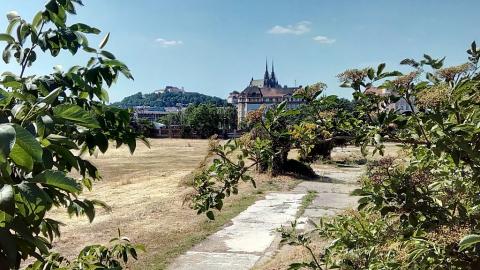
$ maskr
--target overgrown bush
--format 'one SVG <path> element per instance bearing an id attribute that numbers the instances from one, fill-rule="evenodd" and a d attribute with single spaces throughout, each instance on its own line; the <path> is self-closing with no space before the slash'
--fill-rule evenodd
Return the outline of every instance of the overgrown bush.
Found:
<path id="1" fill-rule="evenodd" d="M 400 63 L 412 66 L 415 70 L 405 75 L 395 72 L 386 73 L 396 77 L 390 80 L 383 76 L 383 64 L 376 69 L 348 70 L 339 76 L 344 85 L 353 88 L 359 114 L 364 116 L 356 139 L 366 151 L 366 145 L 373 144 L 376 151 L 383 151 L 382 141 L 393 139 L 401 142 L 409 154 L 405 160 L 399 161 L 386 157 L 369 166 L 366 178 L 353 194 L 360 196 L 358 211 L 342 215 L 326 222 L 320 222 L 313 232 L 300 233 L 294 230 L 284 234 L 285 239 L 305 239 L 309 233 L 316 233 L 334 240 L 320 255 L 313 253 L 312 262 L 292 264 L 292 270 L 303 266 L 315 269 L 337 268 L 346 269 L 478 269 L 480 265 L 480 197 L 479 176 L 480 172 L 480 74 L 478 65 L 480 51 L 474 42 L 468 52 L 468 63 L 442 69 L 444 59 L 435 59 L 427 55 L 420 61 L 405 59 Z M 411 114 L 403 115 L 385 109 L 390 100 L 404 98 L 411 109 Z M 390 89 L 395 97 L 369 95 L 364 93 L 378 82 L 380 88 Z"/>

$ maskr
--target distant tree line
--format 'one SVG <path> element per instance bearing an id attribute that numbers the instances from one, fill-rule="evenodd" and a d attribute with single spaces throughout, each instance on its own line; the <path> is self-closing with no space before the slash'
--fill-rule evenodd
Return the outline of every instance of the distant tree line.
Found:
<path id="1" fill-rule="evenodd" d="M 113 105 L 123 108 L 130 108 L 136 106 L 166 107 L 173 107 L 180 103 L 181 104 L 191 104 L 196 105 L 206 103 L 212 104 L 216 106 L 222 106 L 226 105 L 226 101 L 223 99 L 194 92 L 172 93 L 173 92 L 143 94 L 139 92 L 135 94 L 124 98 L 122 101 L 114 103 Z"/>
<path id="2" fill-rule="evenodd" d="M 176 113 L 169 114 L 162 117 L 159 122 L 166 125 L 168 127 L 177 125 L 181 127 L 182 131 L 182 136 L 187 138 L 196 135 L 202 138 L 207 138 L 213 135 L 217 134 L 221 136 L 225 135 L 225 133 L 237 129 L 237 113 L 236 108 L 230 105 L 228 106 L 218 107 L 214 104 L 207 103 L 207 104 L 192 105 L 188 106 L 186 110 Z"/>

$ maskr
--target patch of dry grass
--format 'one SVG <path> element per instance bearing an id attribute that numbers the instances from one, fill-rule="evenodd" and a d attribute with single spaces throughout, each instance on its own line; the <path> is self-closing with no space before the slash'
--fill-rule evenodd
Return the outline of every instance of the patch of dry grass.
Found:
<path id="1" fill-rule="evenodd" d="M 69 219 L 63 208 L 52 211 L 50 217 L 66 223 L 62 230 L 62 237 L 55 241 L 54 249 L 69 257 L 76 255 L 87 244 L 103 243 L 116 236 L 117 227 L 135 243 L 144 243 L 148 252 L 140 254 L 140 260 L 131 264 L 132 269 L 164 269 L 172 259 L 220 228 L 232 218 L 245 209 L 268 190 L 287 190 L 298 182 L 288 177 L 272 179 L 265 175 L 256 176 L 257 190 L 249 184 L 241 184 L 239 195 L 227 199 L 224 208 L 214 222 L 210 221 L 203 215 L 198 215 L 184 203 L 185 196 L 192 192 L 192 188 L 181 184 L 182 179 L 184 179 L 196 168 L 207 154 L 208 140 L 156 139 L 151 141 L 151 149 L 139 144 L 134 155 L 130 155 L 128 148 L 111 149 L 106 154 L 90 159 L 99 168 L 104 180 L 94 184 L 93 192 L 87 192 L 83 195 L 91 199 L 98 199 L 107 203 L 111 208 L 110 212 L 99 210 L 94 221 L 90 224 L 86 217 L 73 218 Z"/>
<path id="2" fill-rule="evenodd" d="M 348 146 L 344 147 L 336 147 L 332 152 L 331 158 L 333 162 L 341 163 L 352 164 L 364 163 L 369 160 L 377 160 L 383 157 L 377 152 L 373 157 L 372 155 L 374 147 L 367 147 L 368 153 L 369 153 L 365 158 L 361 152 L 360 147 L 352 146 Z M 393 143 L 385 143 L 384 156 L 391 156 L 395 157 L 400 155 L 402 157 L 402 149 L 399 144 Z"/>

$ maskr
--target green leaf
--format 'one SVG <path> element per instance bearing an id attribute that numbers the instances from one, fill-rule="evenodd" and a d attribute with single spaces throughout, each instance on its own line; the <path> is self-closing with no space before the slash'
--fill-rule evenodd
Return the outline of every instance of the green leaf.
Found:
<path id="1" fill-rule="evenodd" d="M 10 48 L 11 44 L 8 44 L 6 48 L 4 49 L 2 53 L 2 57 L 3 61 L 7 64 L 10 62 L 11 54 Z"/>
<path id="2" fill-rule="evenodd" d="M 103 49 L 107 43 L 109 39 L 110 35 L 110 33 L 108 33 L 100 43 L 99 48 L 99 49 Z"/>
<path id="3" fill-rule="evenodd" d="M 369 68 L 367 74 L 369 79 L 371 80 L 373 79 L 375 75 L 374 70 L 373 68 Z"/>
<path id="4" fill-rule="evenodd" d="M 78 147 L 76 143 L 67 137 L 56 134 L 49 134 L 46 138 L 46 139 L 55 144 L 63 146 L 68 148 L 69 149 L 78 149 Z"/>
<path id="5" fill-rule="evenodd" d="M 78 194 L 81 190 L 81 186 L 74 178 L 67 177 L 65 173 L 58 171 L 50 170 L 46 170 L 37 175 L 33 178 L 33 182 L 51 186 L 67 191 L 71 193 Z"/>
<path id="6" fill-rule="evenodd" d="M 9 155 L 12 160 L 19 166 L 29 170 L 33 169 L 33 165 L 34 161 L 41 162 L 42 158 L 43 151 L 38 141 L 34 138 L 32 134 L 23 128 L 15 124 L 11 126 L 15 129 L 16 137 L 15 143 Z"/>
<path id="7" fill-rule="evenodd" d="M 6 32 L 7 34 L 11 34 L 13 29 L 17 23 L 18 23 L 22 20 L 19 18 L 14 18 L 16 19 L 12 19 L 7 27 Z"/>
<path id="8" fill-rule="evenodd" d="M 41 11 L 39 11 L 34 17 L 32 21 L 32 26 L 36 28 L 36 27 L 40 26 L 41 23 L 43 18 L 43 12 Z"/>
<path id="9" fill-rule="evenodd" d="M 13 98 L 13 94 L 2 89 L 0 89 L 0 106 L 8 106 Z"/>
<path id="10" fill-rule="evenodd" d="M 83 46 L 83 50 L 90 53 L 97 53 L 97 50 L 93 48 L 87 46 Z"/>
<path id="11" fill-rule="evenodd" d="M 76 124 L 89 128 L 100 128 L 99 124 L 96 119 L 95 119 L 86 111 L 78 105 L 70 104 L 64 104 L 57 106 L 53 109 L 54 115 L 57 118 L 75 123 Z"/>
<path id="12" fill-rule="evenodd" d="M 44 208 L 48 208 L 52 205 L 52 200 L 50 196 L 41 188 L 35 183 L 28 182 L 23 180 L 21 183 L 15 186 L 19 194 L 23 197 L 26 202 L 35 206 L 43 206 Z M 38 207 L 34 207 L 36 213 L 41 212 L 45 209 Z"/>
<path id="13" fill-rule="evenodd" d="M 208 211 L 206 214 L 207 216 L 210 220 L 214 220 L 215 219 L 214 214 L 212 211 Z"/>
<path id="14" fill-rule="evenodd" d="M 108 140 L 106 136 L 102 133 L 98 133 L 94 136 L 95 138 L 95 142 L 98 147 L 102 153 L 105 153 L 107 151 L 108 147 Z"/>
<path id="15" fill-rule="evenodd" d="M 470 234 L 472 235 L 468 235 L 462 238 L 459 243 L 459 251 L 462 251 L 478 243 L 480 243 L 480 235 L 474 234 Z"/>
<path id="16" fill-rule="evenodd" d="M 132 137 L 130 138 L 128 138 L 127 144 L 129 148 L 131 154 L 133 154 L 136 148 L 136 138 Z"/>
<path id="17" fill-rule="evenodd" d="M 6 159 L 9 155 L 15 143 L 16 137 L 15 129 L 10 125 L 6 124 L 0 124 L 0 143 L 1 141 L 0 148 L 0 163 L 2 163 L 6 162 Z"/>
<path id="18" fill-rule="evenodd" d="M 377 76 L 380 76 L 382 73 L 386 65 L 385 63 L 382 63 L 378 66 L 377 71 Z"/>
<path id="19" fill-rule="evenodd" d="M 0 35 L 0 41 L 5 41 L 9 43 L 14 43 L 15 41 L 15 40 L 12 36 L 8 34 L 3 33 L 1 34 Z"/>
<path id="20" fill-rule="evenodd" d="M 56 152 L 56 154 L 61 156 L 61 158 L 65 161 L 71 166 L 77 169 L 77 171 L 79 167 L 77 159 L 75 157 L 70 150 L 60 145 L 52 144 L 50 144 L 47 148 L 55 152 Z"/>
<path id="21" fill-rule="evenodd" d="M 114 67 L 126 67 L 126 65 L 120 61 L 112 59 L 110 60 L 104 60 L 103 63 L 104 65 Z"/>
<path id="22" fill-rule="evenodd" d="M 10 157 L 14 162 L 17 166 L 24 168 L 30 171 L 31 170 L 33 169 L 33 158 L 23 149 L 16 144 L 12 149 L 10 153 Z"/>
<path id="23" fill-rule="evenodd" d="M 41 102 L 48 104 L 52 104 L 54 100 L 58 97 L 59 94 L 63 92 L 63 90 L 60 86 L 59 88 L 57 88 L 48 94 L 48 95 L 41 99 Z"/>
<path id="24" fill-rule="evenodd" d="M 108 102 L 109 101 L 109 97 L 108 92 L 104 89 L 102 88 L 101 92 L 98 94 L 97 95 L 97 96 L 100 100 L 104 102 Z"/>
<path id="25" fill-rule="evenodd" d="M 13 187 L 10 185 L 4 185 L 0 190 L 0 225 L 5 221 L 9 222 L 13 216 L 15 211 L 15 207 L 14 192 Z"/>
<path id="26" fill-rule="evenodd" d="M 99 34 L 101 31 L 98 29 L 82 23 L 76 23 L 78 24 L 74 24 L 69 27 L 71 30 L 80 32 L 90 34 Z"/>
<path id="27" fill-rule="evenodd" d="M 0 248 L 2 249 L 2 253 L 6 254 L 6 258 L 11 265 L 15 265 L 17 262 L 17 245 L 16 240 L 8 229 L 7 229 L 0 227 L 0 239 L 3 239 L 0 243 Z M 6 270 L 8 267 L 7 265 Z"/>
<path id="28" fill-rule="evenodd" d="M 103 50 L 101 52 L 102 55 L 110 59 L 115 59 L 115 56 L 111 53 L 107 51 Z"/>
<path id="29" fill-rule="evenodd" d="M 34 161 L 41 162 L 42 160 L 42 156 L 43 152 L 42 148 L 40 144 L 31 133 L 20 126 L 15 124 L 13 126 L 14 130 L 15 128 L 16 135 L 16 139 L 15 144 L 13 148 L 14 149 L 18 147 L 22 149 L 32 157 Z"/>

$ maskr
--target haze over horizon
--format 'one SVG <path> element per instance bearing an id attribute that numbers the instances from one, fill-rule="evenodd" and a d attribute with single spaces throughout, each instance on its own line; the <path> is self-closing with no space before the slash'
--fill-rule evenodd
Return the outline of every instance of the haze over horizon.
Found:
<path id="1" fill-rule="evenodd" d="M 183 87 L 187 90 L 224 98 L 233 90 L 242 91 L 252 78 L 262 78 L 267 58 L 275 61 L 275 71 L 282 85 L 304 85 L 322 81 L 329 86 L 327 93 L 350 98 L 350 91 L 341 89 L 335 75 L 349 68 L 375 66 L 383 62 L 387 63 L 387 69 L 399 68 L 398 63 L 405 58 L 419 58 L 425 53 L 438 57 L 446 56 L 446 66 L 466 62 L 466 51 L 472 41 L 480 42 L 480 30 L 476 19 L 480 5 L 480 1 L 415 0 L 373 1 L 329 1 L 307 0 L 302 1 L 272 0 L 258 1 L 212 0 L 198 1 L 150 0 L 140 1 L 114 0 L 92 1 L 85 0 L 85 7 L 77 8 L 78 15 L 68 23 L 82 22 L 101 29 L 102 33 L 90 41 L 93 47 L 106 33 L 111 32 L 110 40 L 106 48 L 128 65 L 135 78 L 135 82 L 122 79 L 110 89 L 110 101 L 114 102 L 137 92 L 149 93 L 169 85 Z M 67 68 L 73 65 L 86 63 L 85 54 L 81 53 L 74 57 L 64 54 L 54 59 L 45 54 L 39 54 L 39 60 L 27 72 L 31 74 L 47 74 L 57 64 Z M 5 1 L 0 8 L 2 15 L 14 9 L 26 19 L 31 20 L 44 3 L 37 0 Z M 15 69 L 14 64 L 7 65 L 2 62 L 2 71 Z M 2 32 L 6 27 L 7 21 L 4 15 L 0 22 Z"/>

